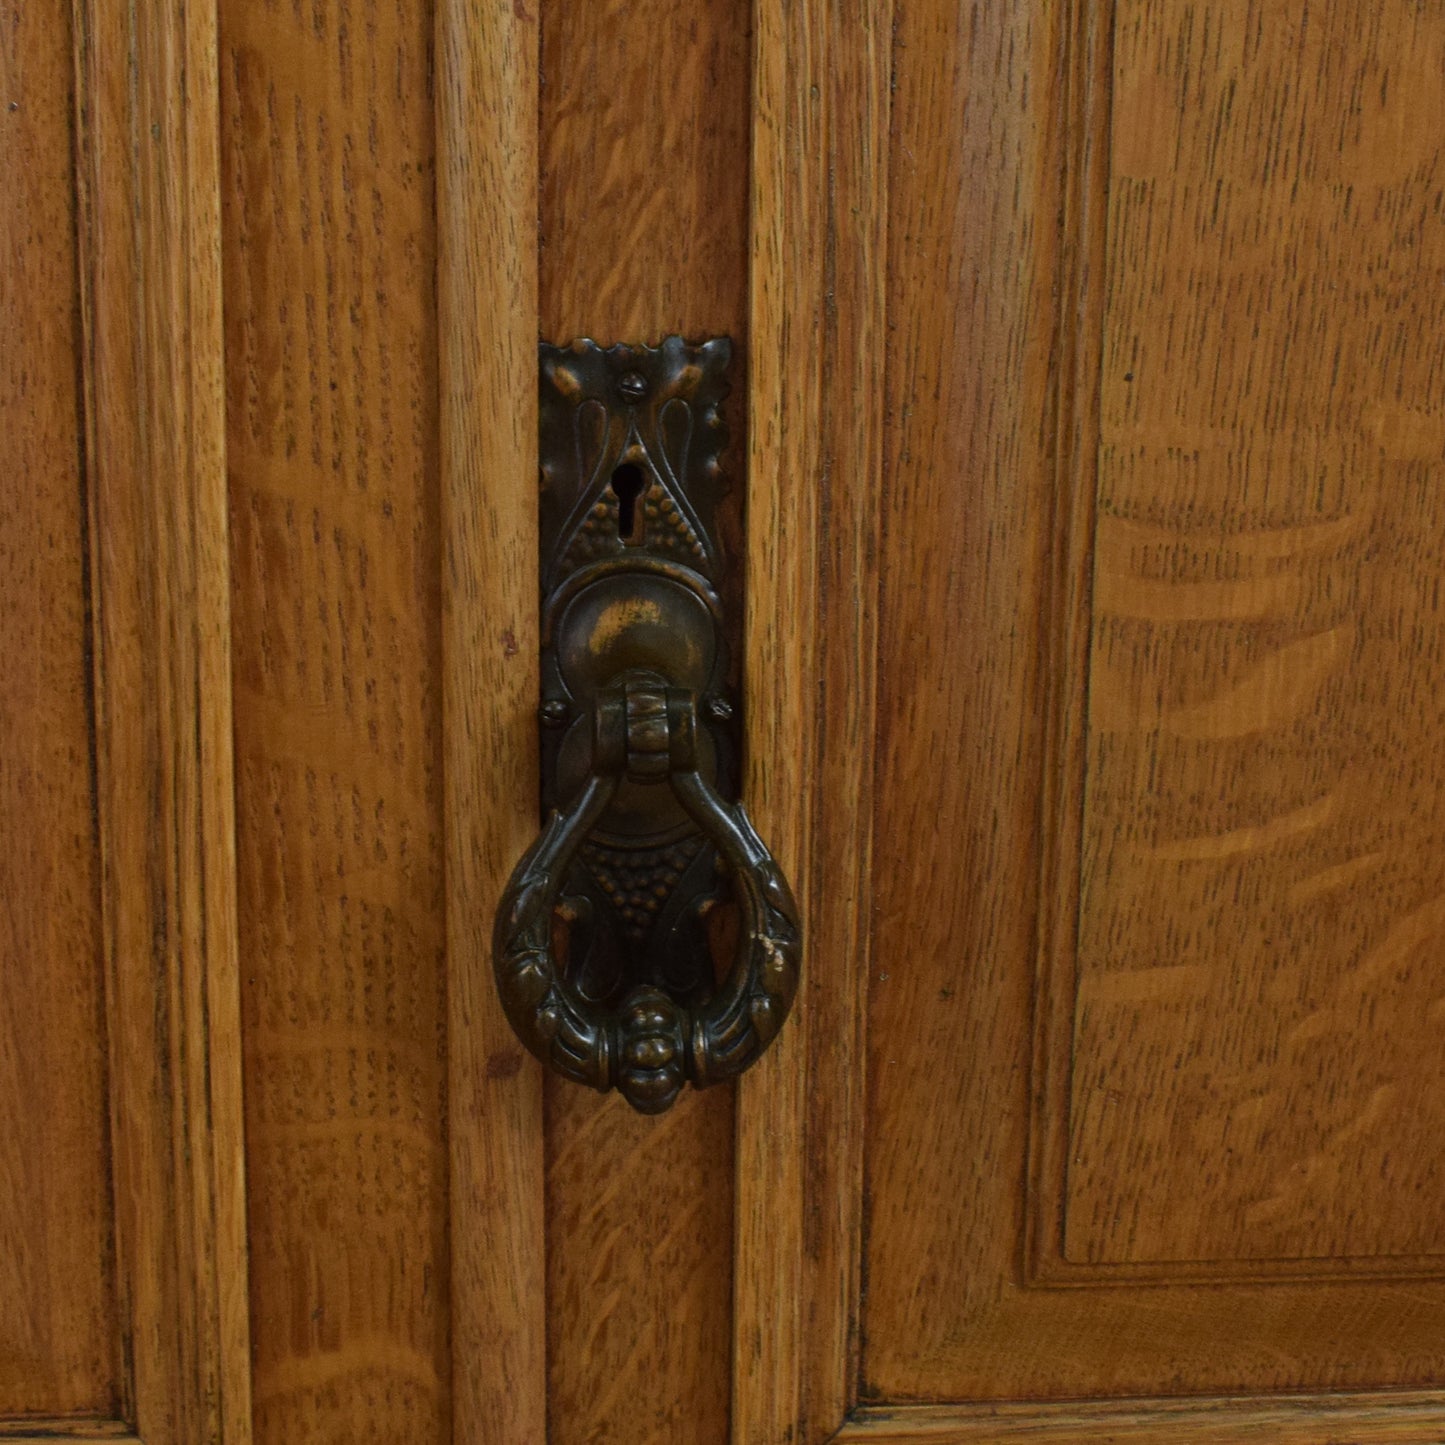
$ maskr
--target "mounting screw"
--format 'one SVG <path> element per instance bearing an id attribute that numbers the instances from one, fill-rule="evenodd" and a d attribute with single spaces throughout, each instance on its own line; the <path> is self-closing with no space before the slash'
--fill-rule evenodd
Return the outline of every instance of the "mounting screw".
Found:
<path id="1" fill-rule="evenodd" d="M 619 389 L 625 397 L 632 401 L 640 400 L 647 393 L 647 382 L 641 374 L 634 371 L 624 374 L 619 381 Z"/>
<path id="2" fill-rule="evenodd" d="M 550 728 L 558 728 L 566 724 L 569 718 L 569 709 L 567 704 L 564 700 L 554 698 L 546 701 L 540 706 L 539 713 L 543 725 Z"/>
<path id="3" fill-rule="evenodd" d="M 729 720 L 733 715 L 733 707 L 724 697 L 714 696 L 706 700 L 705 709 L 708 716 L 716 721 L 723 722 Z"/>

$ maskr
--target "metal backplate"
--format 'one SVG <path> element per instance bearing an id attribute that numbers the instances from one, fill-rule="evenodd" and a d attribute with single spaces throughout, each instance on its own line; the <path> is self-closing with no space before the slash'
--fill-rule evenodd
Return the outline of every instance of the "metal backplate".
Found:
<path id="1" fill-rule="evenodd" d="M 565 807 L 588 776 L 597 693 L 628 678 L 686 690 L 699 697 L 701 772 L 725 799 L 737 796 L 737 744 L 719 585 L 723 563 L 715 522 L 725 487 L 718 461 L 727 436 L 719 411 L 733 348 L 726 338 L 691 344 L 672 336 L 657 346 L 599 346 L 589 340 L 540 347 L 540 391 L 543 804 Z M 656 783 L 626 780 L 584 843 L 564 882 L 559 910 L 567 922 L 566 977 L 583 999 L 613 1008 L 637 985 L 655 984 L 688 1008 L 705 1001 L 715 988 L 707 916 L 723 896 L 716 853 L 660 776 Z"/>

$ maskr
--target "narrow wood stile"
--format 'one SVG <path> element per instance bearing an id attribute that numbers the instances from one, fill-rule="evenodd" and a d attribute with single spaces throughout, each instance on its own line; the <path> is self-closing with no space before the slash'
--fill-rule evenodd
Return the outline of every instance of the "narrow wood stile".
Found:
<path id="1" fill-rule="evenodd" d="M 214 6 L 82 0 L 76 6 L 77 145 L 87 462 L 89 472 L 106 994 L 110 1046 L 114 1192 L 127 1391 L 123 1416 L 146 1445 L 245 1445 L 251 1434 L 234 836 L 229 588 L 221 299 L 216 23 Z M 113 1429 L 70 1424 L 72 1438 L 114 1439 Z"/>
<path id="2" fill-rule="evenodd" d="M 803 917 L 805 981 L 816 963 L 813 949 L 812 788 L 816 738 L 807 680 L 815 675 L 817 477 L 821 471 L 819 387 L 822 360 L 815 344 L 823 329 L 821 220 L 825 195 L 821 153 L 823 114 L 815 81 L 824 75 L 824 32 L 820 5 L 790 7 L 761 0 L 754 11 L 749 430 L 747 541 L 748 587 L 745 632 L 745 803 L 792 885 Z M 739 1085 L 736 1103 L 734 1333 L 731 1427 L 734 1442 L 787 1440 L 797 1420 L 802 1356 L 800 1287 L 803 1196 L 802 1125 L 809 1020 L 806 983 L 791 1019 L 765 1055 Z"/>
<path id="3" fill-rule="evenodd" d="M 748 679 L 748 803 L 794 877 L 805 921 L 803 993 L 794 1019 L 769 1054 L 743 1082 L 739 1102 L 734 1437 L 739 1442 L 830 1437 L 855 1397 L 858 1240 L 862 1181 L 862 999 L 867 972 L 877 580 L 873 543 L 880 503 L 890 7 L 820 3 L 788 8 L 760 3 L 755 23 Z"/>
<path id="4" fill-rule="evenodd" d="M 805 921 L 803 992 L 793 1022 L 740 1088 L 738 1132 L 738 1203 L 733 1431 L 738 1442 L 828 1439 L 856 1396 L 859 1235 L 862 1179 L 862 998 L 867 976 L 877 578 L 873 544 L 881 502 L 882 371 L 890 7 L 824 3 L 791 7 L 760 3 L 755 20 L 748 618 L 748 804 L 794 879 Z"/>
<path id="5" fill-rule="evenodd" d="M 537 29 L 531 12 L 502 0 L 440 0 L 437 12 L 438 210 L 442 484 L 449 1100 L 454 1441 L 540 1443 L 547 1437 L 542 1070 L 524 1051 L 502 1013 L 490 972 L 491 915 L 513 865 L 535 833 L 537 658 L 536 579 Z"/>

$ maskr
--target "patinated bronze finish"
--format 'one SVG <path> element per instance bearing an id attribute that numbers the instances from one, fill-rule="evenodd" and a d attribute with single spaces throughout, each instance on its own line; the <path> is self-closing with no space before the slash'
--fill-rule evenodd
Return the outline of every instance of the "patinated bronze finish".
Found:
<path id="1" fill-rule="evenodd" d="M 673 336 L 658 346 L 541 345 L 541 517 L 543 801 L 550 813 L 541 835 L 519 862 L 501 902 L 494 935 L 494 967 L 507 1016 L 531 1051 L 568 1077 L 603 1090 L 616 1087 L 643 1113 L 669 1108 L 686 1080 L 703 1086 L 746 1069 L 778 1031 L 796 992 L 799 944 L 798 914 L 787 884 L 737 802 L 736 710 L 728 688 L 728 650 L 717 584 L 723 562 L 714 524 L 724 485 L 718 459 L 727 438 L 719 411 L 732 345 L 723 338 L 692 346 Z M 730 893 L 741 911 L 740 940 L 728 975 L 718 983 L 709 948 L 707 914 Z"/>

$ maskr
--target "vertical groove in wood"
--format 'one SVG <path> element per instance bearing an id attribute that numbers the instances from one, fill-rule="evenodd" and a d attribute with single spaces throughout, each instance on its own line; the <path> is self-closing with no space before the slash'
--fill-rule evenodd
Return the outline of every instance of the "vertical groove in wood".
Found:
<path id="1" fill-rule="evenodd" d="M 1031 1109 L 1023 1238 L 1024 1270 L 1032 1278 L 1062 1251 L 1066 1130 L 1056 1129 L 1045 1104 L 1065 1091 L 1074 998 L 1072 990 L 1053 987 L 1058 957 L 1073 957 L 1077 924 L 1084 771 L 1083 738 L 1070 724 L 1070 709 L 1087 686 L 1099 426 L 1099 392 L 1111 110 L 1113 6 L 1070 0 L 1060 26 L 1059 114 L 1052 122 L 1060 180 L 1057 301 L 1054 322 L 1054 426 L 1047 468 L 1053 480 L 1050 569 L 1039 646 L 1046 663 L 1043 756 L 1057 763 L 1041 770 L 1039 843 L 1041 884 L 1032 1012 Z"/>
<path id="2" fill-rule="evenodd" d="M 823 398 L 827 471 L 822 520 L 824 606 L 820 622 L 824 688 L 819 744 L 819 797 L 827 800 L 818 827 L 814 867 L 821 888 L 813 926 L 818 967 L 810 993 L 814 1035 L 808 1063 L 807 1224 L 803 1240 L 808 1318 L 802 1418 L 808 1439 L 823 1438 L 855 1402 L 860 1364 L 859 1309 L 861 1298 L 866 994 L 872 949 L 872 886 L 879 582 L 877 541 L 889 498 L 883 458 L 887 345 L 887 216 L 893 9 L 891 0 L 850 0 L 833 8 L 834 40 L 829 56 L 829 327 L 824 339 L 833 361 L 826 371 Z"/>
<path id="3" fill-rule="evenodd" d="M 437 16 L 439 268 L 447 909 L 449 1146 L 452 1234 L 453 1439 L 460 1445 L 542 1442 L 546 1435 L 546 1329 L 541 1071 L 520 1045 L 501 1011 L 491 971 L 490 926 L 499 894 L 536 828 L 537 583 L 537 24 L 521 4 L 439 0 Z"/>
<path id="4" fill-rule="evenodd" d="M 823 2 L 791 8 L 762 3 L 756 14 L 752 311 L 753 352 L 749 618 L 749 805 L 793 875 L 805 913 L 804 984 L 796 1016 L 771 1052 L 743 1082 L 739 1099 L 738 1245 L 733 1437 L 740 1442 L 826 1439 L 855 1397 L 862 1173 L 862 998 L 867 976 L 876 676 L 876 534 L 885 494 L 881 475 L 891 6 Z"/>
<path id="5" fill-rule="evenodd" d="M 118 1250 L 131 1379 L 124 1413 L 149 1445 L 244 1444 L 251 1434 L 236 906 L 217 118 L 216 14 L 211 5 L 136 7 L 107 0 L 84 0 L 77 6 L 78 168 L 82 219 L 82 278 L 96 620 L 97 731 Z"/>
<path id="6" fill-rule="evenodd" d="M 924 1393 L 905 1381 L 944 1351 L 939 1320 L 984 1312 L 1017 1273 L 1019 1192 L 1023 1182 L 1030 1040 L 1009 1031 L 1027 1005 L 1035 930 L 1042 612 L 1037 599 L 1047 559 L 1049 485 L 1041 464 L 1048 435 L 1058 202 L 1051 119 L 1056 99 L 1058 8 L 1006 1 L 963 9 L 944 0 L 900 0 L 895 6 L 895 69 L 891 127 L 887 457 L 890 525 L 880 530 L 879 764 L 874 882 L 875 952 L 869 985 L 864 1399 Z M 963 1242 L 989 1265 L 939 1288 L 936 1266 Z M 1039 1351 L 1019 1338 L 1013 1354 Z"/>
<path id="7" fill-rule="evenodd" d="M 99 839 L 96 828 L 91 603 L 80 355 L 80 305 L 75 205 L 74 36 L 69 0 L 36 0 L 6 12 L 0 31 L 0 476 L 0 838 L 0 1253 L 0 1415 L 115 1411 L 122 1393 L 119 1322 L 110 1184 Z"/>

